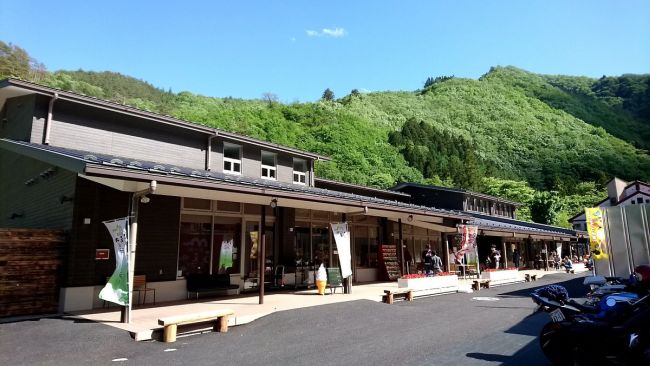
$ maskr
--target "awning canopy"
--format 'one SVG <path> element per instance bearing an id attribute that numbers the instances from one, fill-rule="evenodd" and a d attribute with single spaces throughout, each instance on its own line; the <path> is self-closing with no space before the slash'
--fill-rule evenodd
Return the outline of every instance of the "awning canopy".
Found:
<path id="1" fill-rule="evenodd" d="M 567 241 L 578 236 L 576 231 L 564 228 L 505 218 L 489 216 L 465 212 L 474 217 L 468 224 L 477 225 L 484 235 L 489 236 L 494 236 L 518 238 L 527 238 L 543 240 Z"/>

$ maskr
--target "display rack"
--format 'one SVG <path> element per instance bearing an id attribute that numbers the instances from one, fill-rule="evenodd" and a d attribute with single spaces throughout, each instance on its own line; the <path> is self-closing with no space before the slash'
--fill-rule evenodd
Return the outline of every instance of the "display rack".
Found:
<path id="1" fill-rule="evenodd" d="M 380 245 L 379 250 L 379 260 L 380 268 L 383 268 L 384 272 L 384 279 L 389 280 L 395 280 L 399 278 L 401 274 L 400 268 L 397 256 L 397 245 Z"/>

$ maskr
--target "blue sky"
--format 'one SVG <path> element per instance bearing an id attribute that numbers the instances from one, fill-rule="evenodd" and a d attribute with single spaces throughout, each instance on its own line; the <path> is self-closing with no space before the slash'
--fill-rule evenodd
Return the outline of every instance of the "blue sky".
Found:
<path id="1" fill-rule="evenodd" d="M 417 90 L 429 76 L 452 75 L 476 79 L 496 65 L 513 65 L 536 73 L 599 76 L 650 72 L 650 0 L 609 1 L 592 0 L 428 1 L 190 1 L 72 1 L 0 0 L 0 40 L 21 46 L 52 71 L 62 69 L 73 70 L 114 71 L 145 80 L 161 88 L 219 97 L 261 98 L 264 92 L 274 93 L 284 102 L 317 100 L 325 88 L 331 88 L 339 98 L 356 88 L 363 91 Z"/>

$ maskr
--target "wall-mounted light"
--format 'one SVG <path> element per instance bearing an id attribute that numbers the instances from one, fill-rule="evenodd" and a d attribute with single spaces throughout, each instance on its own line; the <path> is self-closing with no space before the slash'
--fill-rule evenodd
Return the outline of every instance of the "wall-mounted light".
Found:
<path id="1" fill-rule="evenodd" d="M 408 223 L 409 222 L 412 222 L 414 218 L 413 219 L 413 215 L 409 215 L 407 218 Z"/>
<path id="2" fill-rule="evenodd" d="M 21 218 L 24 217 L 24 213 L 17 213 L 15 212 L 11 214 L 10 219 L 12 219 L 12 220 L 17 218 Z"/>
<path id="3" fill-rule="evenodd" d="M 277 206 L 277 199 L 275 198 L 273 198 L 270 203 L 270 207 L 272 208 L 276 208 Z"/>
<path id="4" fill-rule="evenodd" d="M 62 195 L 59 200 L 61 204 L 62 204 L 66 202 L 70 202 L 74 201 L 74 196 L 70 196 Z"/>
<path id="5" fill-rule="evenodd" d="M 140 202 L 144 204 L 146 204 L 150 202 L 150 198 L 149 197 L 145 195 L 140 198 Z"/>

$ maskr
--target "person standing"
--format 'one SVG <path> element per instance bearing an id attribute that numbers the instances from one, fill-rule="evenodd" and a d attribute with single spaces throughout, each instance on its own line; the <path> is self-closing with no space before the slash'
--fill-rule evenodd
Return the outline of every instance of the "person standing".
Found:
<path id="1" fill-rule="evenodd" d="M 515 249 L 513 252 L 513 260 L 516 268 L 519 269 L 520 265 L 520 255 L 518 249 Z"/>
<path id="2" fill-rule="evenodd" d="M 443 266 L 441 258 L 438 256 L 436 251 L 434 251 L 433 250 L 431 259 L 432 261 L 432 268 L 433 274 L 434 276 L 442 272 L 442 268 Z"/>
<path id="3" fill-rule="evenodd" d="M 424 251 L 422 253 L 422 261 L 424 265 L 424 269 L 425 273 L 428 277 L 432 272 L 432 257 L 433 255 L 430 244 L 427 244 Z"/>

